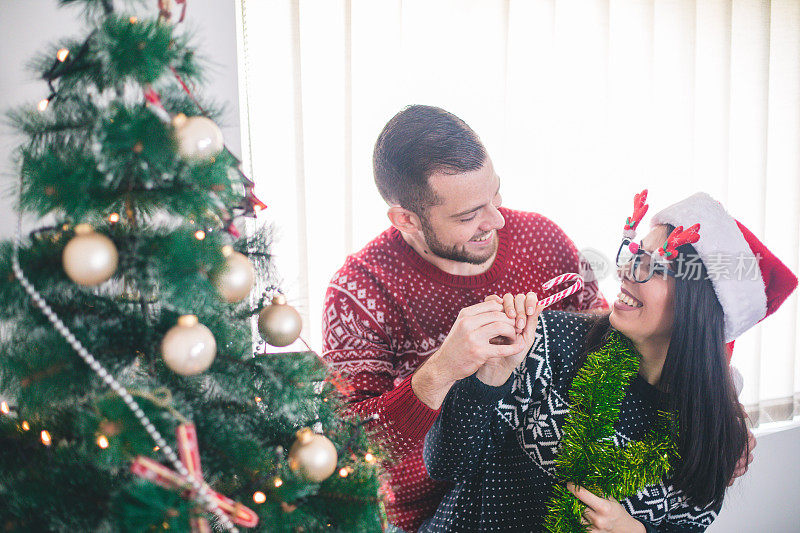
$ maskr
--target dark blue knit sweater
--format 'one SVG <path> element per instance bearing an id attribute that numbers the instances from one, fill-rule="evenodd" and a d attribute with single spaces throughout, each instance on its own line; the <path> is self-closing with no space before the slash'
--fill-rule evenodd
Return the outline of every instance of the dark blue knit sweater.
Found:
<path id="1" fill-rule="evenodd" d="M 440 415 L 426 437 L 424 451 L 425 464 L 431 478 L 453 482 L 454 486 L 445 496 L 434 515 L 419 530 L 464 532 L 485 531 L 541 531 L 555 477 L 555 460 L 561 438 L 561 429 L 568 411 L 568 392 L 590 323 L 586 316 L 556 311 L 545 311 L 539 318 L 537 338 L 526 359 L 503 386 L 487 386 L 474 376 L 457 382 L 447 396 Z M 670 532 L 703 532 L 715 518 L 720 506 L 697 508 L 688 504 L 683 494 L 669 484 L 662 483 L 647 488 L 621 502 L 630 514 L 644 524 L 649 531 Z M 655 422 L 666 399 L 665 395 L 637 376 L 631 384 L 622 403 L 615 439 L 616 446 L 645 438 L 647 429 Z"/>

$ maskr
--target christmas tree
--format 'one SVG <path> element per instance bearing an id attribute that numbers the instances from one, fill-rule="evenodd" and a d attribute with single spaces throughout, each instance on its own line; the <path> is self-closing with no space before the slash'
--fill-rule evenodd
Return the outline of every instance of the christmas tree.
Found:
<path id="1" fill-rule="evenodd" d="M 343 415 L 339 381 L 331 377 L 313 351 L 255 355 L 251 327 L 257 315 L 261 335 L 274 346 L 291 345 L 300 334 L 300 317 L 273 286 L 267 230 L 240 235 L 234 222 L 263 208 L 214 122 L 220 110 L 194 93 L 203 70 L 187 36 L 178 30 L 168 1 L 123 3 L 106 0 L 61 0 L 61 4 L 81 4 L 88 28 L 85 38 L 62 41 L 33 62 L 50 92 L 49 98 L 8 113 L 10 121 L 26 140 L 16 153 L 19 181 L 14 184 L 19 212 L 38 220 L 31 231 L 0 245 L 0 488 L 0 528 L 4 531 L 196 531 L 248 529 L 264 531 L 373 531 L 382 529 L 377 458 L 361 422 Z"/>

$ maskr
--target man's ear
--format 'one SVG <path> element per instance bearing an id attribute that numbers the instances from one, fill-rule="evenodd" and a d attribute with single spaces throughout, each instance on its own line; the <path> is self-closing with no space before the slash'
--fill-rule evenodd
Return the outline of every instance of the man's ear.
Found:
<path id="1" fill-rule="evenodd" d="M 400 231 L 404 233 L 415 233 L 421 230 L 421 223 L 419 217 L 413 212 L 398 205 L 394 205 L 389 208 L 387 215 L 392 225 Z"/>

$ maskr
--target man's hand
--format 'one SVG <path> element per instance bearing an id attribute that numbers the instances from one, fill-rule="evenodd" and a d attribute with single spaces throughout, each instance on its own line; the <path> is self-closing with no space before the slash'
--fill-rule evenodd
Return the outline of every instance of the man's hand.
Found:
<path id="1" fill-rule="evenodd" d="M 589 526 L 588 533 L 644 533 L 646 530 L 643 524 L 633 518 L 619 502 L 612 498 L 603 498 L 592 493 L 586 489 L 575 485 L 567 482 L 567 489 L 587 506 L 583 514 L 583 523 Z"/>
<path id="2" fill-rule="evenodd" d="M 514 338 L 500 337 L 489 340 L 494 344 L 511 344 L 519 342 L 520 338 L 523 344 L 522 350 L 515 355 L 506 357 L 490 357 L 478 371 L 476 376 L 484 383 L 494 386 L 500 386 L 506 381 L 513 371 L 524 360 L 534 341 L 538 317 L 543 309 L 539 306 L 537 295 L 530 291 L 527 295 L 521 294 L 514 296 L 507 294 L 502 297 L 491 295 L 486 297 L 486 301 L 494 301 L 502 304 L 507 317 L 515 321 L 515 334 Z"/>
<path id="3" fill-rule="evenodd" d="M 503 310 L 503 305 L 495 300 L 490 300 L 462 309 L 442 345 L 412 376 L 412 388 L 417 397 L 430 408 L 438 410 L 452 385 L 457 381 L 472 375 L 490 358 L 503 358 L 516 355 L 524 349 L 525 339 L 516 332 L 513 319 L 509 318 Z M 489 340 L 497 337 L 505 337 L 512 340 L 507 344 L 492 344 Z"/>
<path id="4" fill-rule="evenodd" d="M 752 452 L 757 444 L 757 442 L 752 431 L 748 430 L 748 441 L 747 446 L 742 455 L 737 462 L 733 476 L 728 486 L 732 486 L 737 478 L 743 475 L 747 470 L 750 463 L 752 463 L 754 457 Z"/>

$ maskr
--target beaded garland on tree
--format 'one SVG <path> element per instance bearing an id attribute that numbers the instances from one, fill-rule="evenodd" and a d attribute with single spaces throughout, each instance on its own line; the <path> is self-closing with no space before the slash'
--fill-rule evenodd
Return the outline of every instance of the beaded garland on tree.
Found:
<path id="1" fill-rule="evenodd" d="M 614 445 L 615 426 L 619 418 L 620 406 L 629 385 L 638 372 L 640 357 L 630 341 L 619 332 L 611 330 L 601 348 L 587 355 L 586 361 L 575 377 L 570 389 L 571 408 L 564 425 L 560 453 L 556 460 L 557 480 L 548 508 L 545 526 L 550 533 L 573 533 L 584 532 L 588 529 L 582 522 L 582 515 L 587 506 L 566 489 L 565 483 L 569 481 L 586 488 L 593 493 L 621 500 L 634 494 L 643 487 L 657 483 L 670 472 L 670 466 L 678 457 L 677 448 L 670 432 L 671 414 L 662 413 L 662 423 L 653 428 L 646 439 L 618 447 Z"/>

